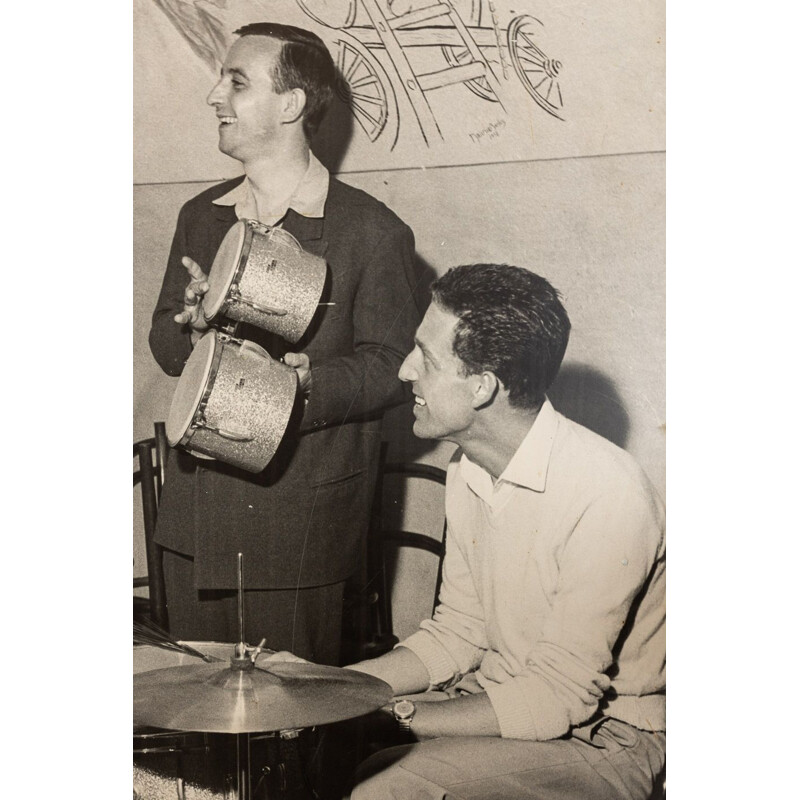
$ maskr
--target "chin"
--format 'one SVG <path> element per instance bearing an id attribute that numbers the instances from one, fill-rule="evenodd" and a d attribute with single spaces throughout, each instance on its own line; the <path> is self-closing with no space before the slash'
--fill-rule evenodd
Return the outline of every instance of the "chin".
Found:
<path id="1" fill-rule="evenodd" d="M 412 429 L 414 434 L 417 438 L 424 439 L 431 439 L 436 438 L 430 431 L 426 429 L 424 425 L 421 425 L 419 421 L 416 421 L 414 424 Z"/>

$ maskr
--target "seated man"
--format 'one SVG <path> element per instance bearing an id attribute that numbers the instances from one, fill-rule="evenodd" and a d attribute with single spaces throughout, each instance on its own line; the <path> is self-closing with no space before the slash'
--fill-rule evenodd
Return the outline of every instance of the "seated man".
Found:
<path id="1" fill-rule="evenodd" d="M 432 619 L 388 654 L 350 667 L 386 680 L 397 697 L 423 692 L 422 697 L 394 702 L 392 714 L 414 742 L 382 751 L 360 766 L 352 799 L 537 798 L 646 800 L 665 762 L 665 556 L 663 505 L 643 472 L 626 452 L 556 412 L 545 394 L 557 374 L 567 346 L 570 322 L 554 288 L 542 278 L 519 267 L 477 264 L 453 269 L 433 283 L 433 299 L 399 375 L 411 384 L 416 398 L 414 432 L 419 437 L 451 440 L 460 446 L 449 465 L 446 492 L 447 540 L 439 602 Z"/>

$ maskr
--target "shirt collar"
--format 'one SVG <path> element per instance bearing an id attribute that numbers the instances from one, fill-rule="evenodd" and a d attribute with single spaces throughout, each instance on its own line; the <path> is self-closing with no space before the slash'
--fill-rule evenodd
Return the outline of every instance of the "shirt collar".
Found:
<path id="1" fill-rule="evenodd" d="M 545 399 L 541 409 L 528 432 L 497 481 L 493 483 L 491 474 L 462 454 L 460 463 L 463 477 L 469 487 L 482 499 L 489 502 L 496 490 L 510 483 L 539 492 L 545 492 L 548 468 L 552 449 L 559 423 L 559 416 L 548 399 Z"/>
<path id="2" fill-rule="evenodd" d="M 251 184 L 247 176 L 228 193 L 213 201 L 214 204 L 224 206 L 234 206 L 238 219 L 257 219 L 266 225 L 275 225 L 284 217 L 290 208 L 300 215 L 311 218 L 323 218 L 329 186 L 329 172 L 314 155 L 310 153 L 308 168 L 293 194 L 284 207 L 270 210 L 259 216 L 257 207 Z"/>

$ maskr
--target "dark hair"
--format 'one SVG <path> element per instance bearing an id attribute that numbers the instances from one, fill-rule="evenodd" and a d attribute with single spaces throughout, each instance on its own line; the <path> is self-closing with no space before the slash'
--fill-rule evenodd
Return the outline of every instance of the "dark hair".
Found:
<path id="1" fill-rule="evenodd" d="M 258 35 L 271 37 L 283 43 L 272 77 L 276 93 L 282 93 L 298 87 L 306 93 L 306 103 L 302 122 L 305 135 L 309 139 L 317 130 L 333 98 L 336 72 L 332 58 L 323 41 L 314 33 L 293 26 L 269 22 L 259 22 L 246 25 L 233 32 L 238 36 Z"/>
<path id="2" fill-rule="evenodd" d="M 502 264 L 474 264 L 455 267 L 432 283 L 432 301 L 459 318 L 454 331 L 453 351 L 463 363 L 466 375 L 487 371 L 493 372 L 509 392 L 509 403 L 515 407 L 535 409 L 541 406 L 546 392 L 556 376 L 564 356 L 569 338 L 570 322 L 557 292 L 547 280 L 523 268 Z"/>

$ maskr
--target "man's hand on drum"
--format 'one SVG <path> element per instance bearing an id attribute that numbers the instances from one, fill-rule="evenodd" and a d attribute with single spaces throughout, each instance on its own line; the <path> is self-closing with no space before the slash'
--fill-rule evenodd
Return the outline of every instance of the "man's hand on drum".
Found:
<path id="1" fill-rule="evenodd" d="M 187 257 L 182 257 L 182 264 L 186 267 L 191 279 L 184 292 L 184 310 L 174 317 L 175 322 L 184 325 L 188 325 L 191 329 L 191 335 L 192 345 L 196 344 L 199 338 L 209 329 L 202 312 L 202 300 L 209 287 L 207 276 L 196 262 Z"/>
<path id="2" fill-rule="evenodd" d="M 284 363 L 289 366 L 295 369 L 299 382 L 300 388 L 304 394 L 308 395 L 311 389 L 312 379 L 310 360 L 307 354 L 287 352 L 284 357 Z"/>

